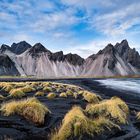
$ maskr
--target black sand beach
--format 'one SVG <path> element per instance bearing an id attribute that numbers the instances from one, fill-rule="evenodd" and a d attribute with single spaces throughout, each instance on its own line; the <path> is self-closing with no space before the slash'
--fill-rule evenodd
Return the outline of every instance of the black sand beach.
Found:
<path id="1" fill-rule="evenodd" d="M 33 125 L 33 124 L 26 121 L 21 117 L 17 116 L 13 116 L 9 117 L 0 116 L 0 140 L 6 139 L 21 140 L 37 139 L 42 140 L 46 140 L 48 139 L 47 135 L 51 132 L 52 129 L 54 129 L 59 126 L 65 114 L 70 110 L 73 105 L 79 105 L 83 107 L 81 108 L 85 108 L 86 104 L 86 103 L 82 98 L 76 99 L 70 98 L 66 99 L 58 98 L 54 99 L 53 102 L 42 97 L 38 97 L 38 99 L 42 102 L 47 105 L 52 112 L 51 116 L 49 118 L 45 118 L 50 121 L 49 122 L 45 122 L 45 125 L 38 127 Z M 135 93 L 130 95 L 128 92 L 120 91 L 104 86 L 97 82 L 92 79 L 71 79 L 63 80 L 59 79 L 55 80 L 51 79 L 47 80 L 37 79 L 0 79 L 1 83 L 3 81 L 14 81 L 18 82 L 25 81 L 53 81 L 71 84 L 77 85 L 85 89 L 93 92 L 99 94 L 102 98 L 107 99 L 113 96 L 117 96 L 123 99 L 128 105 L 130 109 L 130 112 L 129 125 L 122 126 L 121 130 L 116 132 L 110 133 L 105 134 L 99 137 L 95 137 L 95 139 L 109 139 L 116 140 L 131 139 L 135 140 L 140 139 L 140 122 L 136 120 L 136 112 L 140 110 L 140 97 L 136 96 L 136 94 Z M 35 93 L 30 93 L 29 96 L 33 96 L 31 95 Z"/>

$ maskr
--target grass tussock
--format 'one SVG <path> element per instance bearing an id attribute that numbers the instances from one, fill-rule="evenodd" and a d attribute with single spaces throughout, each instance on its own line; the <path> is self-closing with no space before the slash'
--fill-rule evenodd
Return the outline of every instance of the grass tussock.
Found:
<path id="1" fill-rule="evenodd" d="M 21 98 L 25 96 L 25 93 L 20 89 L 12 89 L 10 92 L 10 96 L 14 98 Z"/>
<path id="2" fill-rule="evenodd" d="M 66 92 L 67 96 L 73 96 L 73 92 L 71 90 L 67 90 Z"/>
<path id="3" fill-rule="evenodd" d="M 10 85 L 8 85 L 2 88 L 7 92 L 9 92 L 14 88 Z"/>
<path id="4" fill-rule="evenodd" d="M 13 88 L 13 86 L 9 84 L 3 84 L 2 89 L 7 92 L 10 92 Z"/>
<path id="5" fill-rule="evenodd" d="M 57 95 L 54 93 L 49 93 L 47 96 L 48 99 L 52 99 L 56 98 Z"/>
<path id="6" fill-rule="evenodd" d="M 83 96 L 84 100 L 85 100 L 89 103 L 100 103 L 98 102 L 102 99 L 101 98 L 100 96 L 90 92 L 86 91 L 84 91 Z"/>
<path id="7" fill-rule="evenodd" d="M 91 104 L 87 105 L 86 110 L 87 114 L 93 118 L 96 117 L 103 116 L 109 119 L 114 121 L 115 123 L 126 124 L 127 122 L 127 117 L 129 113 L 129 111 L 128 107 L 125 102 L 120 99 L 121 98 L 114 97 L 109 100 L 107 100 L 103 101 L 98 104 Z"/>
<path id="8" fill-rule="evenodd" d="M 21 90 L 25 93 L 31 92 L 36 90 L 32 87 L 28 85 L 26 85 L 26 86 L 21 88 Z"/>
<path id="9" fill-rule="evenodd" d="M 23 116 L 23 117 L 32 122 L 39 125 L 43 124 L 44 122 L 45 115 L 48 115 L 50 113 L 49 109 L 38 100 L 35 98 L 29 98 L 25 100 L 16 101 L 12 101 L 2 104 L 1 108 L 1 112 L 6 116 L 14 115 L 15 114 Z"/>
<path id="10" fill-rule="evenodd" d="M 52 82 L 43 82 L 42 86 L 43 84 L 43 87 L 49 87 L 53 85 Z"/>
<path id="11" fill-rule="evenodd" d="M 136 118 L 137 116 L 137 120 L 140 120 L 140 112 L 138 112 Z"/>
<path id="12" fill-rule="evenodd" d="M 59 131 L 53 132 L 51 136 L 51 140 L 59 140 L 76 139 L 84 139 L 90 137 L 90 139 L 94 137 L 94 136 L 103 132 L 108 129 L 109 130 L 111 130 L 111 128 L 118 128 L 120 127 L 107 119 L 103 117 L 100 117 L 94 120 L 89 119 L 84 113 L 83 109 L 79 107 L 75 106 L 66 114 L 62 122 L 62 124 L 58 130 Z"/>
<path id="13" fill-rule="evenodd" d="M 78 93 L 78 95 L 83 95 L 84 94 L 84 90 L 80 90 L 76 93 Z"/>
<path id="14" fill-rule="evenodd" d="M 67 94 L 65 92 L 61 92 L 63 93 L 60 93 L 59 97 L 66 98 L 67 98 Z"/>
<path id="15" fill-rule="evenodd" d="M 0 95 L 0 100 L 2 100 L 6 98 L 2 95 Z"/>
<path id="16" fill-rule="evenodd" d="M 15 88 L 19 88 L 24 87 L 28 84 L 25 82 L 21 82 L 17 83 L 13 83 L 15 84 Z"/>
<path id="17" fill-rule="evenodd" d="M 48 92 L 52 92 L 53 91 L 51 87 L 45 87 L 44 86 L 43 91 Z"/>
<path id="18" fill-rule="evenodd" d="M 45 96 L 45 93 L 41 91 L 37 91 L 39 92 L 36 92 L 35 96 Z"/>
<path id="19" fill-rule="evenodd" d="M 36 87 L 40 86 L 41 83 L 39 82 L 32 82 L 30 85 L 31 87 L 36 88 Z"/>

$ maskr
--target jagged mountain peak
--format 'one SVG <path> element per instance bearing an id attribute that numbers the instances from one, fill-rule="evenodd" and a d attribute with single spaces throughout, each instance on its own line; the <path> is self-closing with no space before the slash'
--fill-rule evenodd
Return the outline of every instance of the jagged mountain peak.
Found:
<path id="1" fill-rule="evenodd" d="M 116 45 L 114 46 L 115 50 L 119 53 L 120 56 L 124 56 L 124 54 L 125 54 L 125 57 L 126 57 L 126 54 L 125 53 L 128 53 L 131 48 L 129 47 L 128 41 L 126 39 L 121 41 L 121 43 L 116 43 Z M 126 59 L 126 58 L 125 59 Z"/>
<path id="2" fill-rule="evenodd" d="M 35 56 L 38 56 L 39 53 L 47 52 L 48 54 L 52 53 L 47 49 L 40 43 L 36 43 L 34 46 L 29 49 L 29 53 Z"/>
<path id="3" fill-rule="evenodd" d="M 88 57 L 88 58 L 92 58 L 90 59 L 95 60 L 98 56 L 103 54 L 106 55 L 111 55 L 111 56 L 115 54 L 115 50 L 113 45 L 111 43 L 107 45 L 103 50 L 99 50 L 97 54 L 93 54 Z"/>
<path id="4" fill-rule="evenodd" d="M 76 54 L 69 53 L 65 55 L 65 60 L 66 60 L 72 64 L 75 65 L 82 65 L 84 63 L 84 59 L 83 58 Z"/>
<path id="5" fill-rule="evenodd" d="M 44 46 L 39 42 L 37 43 L 36 44 L 35 42 L 34 47 L 40 46 L 38 47 L 43 47 L 44 49 Z"/>
<path id="6" fill-rule="evenodd" d="M 13 45 L 22 44 L 30 44 L 28 43 L 27 42 L 23 40 L 24 41 L 21 41 L 17 43 L 14 42 L 11 46 L 12 48 Z"/>
<path id="7" fill-rule="evenodd" d="M 61 55 L 63 55 L 63 51 L 57 51 L 59 52 L 54 52 Z"/>
<path id="8" fill-rule="evenodd" d="M 127 39 L 123 39 L 125 40 L 122 40 L 120 44 L 124 45 L 125 46 L 129 46 L 128 43 Z"/>
<path id="9" fill-rule="evenodd" d="M 7 50 L 10 50 L 11 49 L 10 46 L 6 45 L 7 44 L 2 44 L 0 48 L 0 52 L 2 53 Z"/>
<path id="10" fill-rule="evenodd" d="M 125 61 L 131 64 L 131 65 L 140 69 L 140 57 L 139 53 L 134 49 L 136 48 L 131 49 L 129 46 L 128 42 L 126 39 L 124 40 L 120 43 L 118 43 L 115 45 L 115 49 L 119 54 L 120 57 Z"/>
<path id="11" fill-rule="evenodd" d="M 65 55 L 64 56 L 63 51 L 58 51 L 60 52 L 52 53 L 49 57 L 49 59 L 55 61 L 60 61 L 58 62 L 62 61 L 62 62 L 66 61 L 73 65 L 82 65 L 84 63 L 84 59 L 78 55 L 76 54 L 69 53 Z"/>
<path id="12" fill-rule="evenodd" d="M 123 51 L 130 48 L 127 40 L 125 39 L 120 42 L 122 43 L 116 43 L 116 45 L 114 47 L 119 51 Z"/>
<path id="13" fill-rule="evenodd" d="M 107 54 L 113 54 L 115 51 L 114 47 L 111 43 L 107 45 L 102 51 L 102 53 Z"/>
<path id="14" fill-rule="evenodd" d="M 59 62 L 64 60 L 64 56 L 63 51 L 57 51 L 59 52 L 52 53 L 49 57 L 50 60 L 55 61 L 59 61 Z"/>
<path id="15" fill-rule="evenodd" d="M 24 52 L 28 49 L 32 47 L 30 44 L 25 41 L 22 41 L 18 43 L 13 43 L 11 46 L 11 51 L 16 54 L 18 54 L 18 55 L 23 53 Z"/>
<path id="16" fill-rule="evenodd" d="M 83 58 L 77 54 L 76 54 L 69 53 L 64 56 L 69 57 L 71 57 L 72 59 L 72 57 Z"/>
<path id="17" fill-rule="evenodd" d="M 5 44 L 3 44 L 2 43 L 1 48 L 9 48 L 11 47 Z"/>

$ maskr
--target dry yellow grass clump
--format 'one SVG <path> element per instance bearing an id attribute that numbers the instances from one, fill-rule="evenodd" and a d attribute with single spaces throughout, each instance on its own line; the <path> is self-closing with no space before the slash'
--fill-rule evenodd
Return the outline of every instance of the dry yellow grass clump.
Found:
<path id="1" fill-rule="evenodd" d="M 43 91 L 48 92 L 52 92 L 52 88 L 50 87 L 45 87 L 44 86 Z"/>
<path id="2" fill-rule="evenodd" d="M 140 120 L 140 112 L 138 112 L 137 115 L 137 119 Z"/>
<path id="3" fill-rule="evenodd" d="M 48 115 L 50 113 L 49 109 L 38 100 L 35 98 L 28 98 L 28 99 L 17 101 L 12 101 L 2 104 L 1 108 L 1 112 L 6 116 L 13 115 L 15 114 L 23 116 L 23 117 L 32 122 L 39 125 L 43 124 L 44 122 L 45 115 Z"/>
<path id="4" fill-rule="evenodd" d="M 59 97 L 66 98 L 67 98 L 67 94 L 65 92 L 61 92 L 63 93 L 60 93 Z"/>
<path id="5" fill-rule="evenodd" d="M 54 93 L 49 93 L 47 96 L 48 99 L 52 99 L 56 98 L 57 95 Z"/>
<path id="6" fill-rule="evenodd" d="M 52 85 L 52 82 L 44 82 L 42 83 L 43 87 L 47 87 Z"/>
<path id="7" fill-rule="evenodd" d="M 0 95 L 0 100 L 2 100 L 6 98 L 2 95 Z"/>
<path id="8" fill-rule="evenodd" d="M 8 83 L 2 83 L 0 86 L 1 88 L 7 92 L 9 92 L 13 89 L 13 85 Z"/>
<path id="9" fill-rule="evenodd" d="M 67 90 L 66 92 L 67 96 L 73 96 L 73 92 L 71 90 Z"/>
<path id="10" fill-rule="evenodd" d="M 114 127 L 117 128 L 115 127 L 119 128 L 119 126 L 113 123 L 107 119 L 103 117 L 100 117 L 94 120 L 89 119 L 84 113 L 82 109 L 82 108 L 75 106 L 66 114 L 62 122 L 62 125 L 59 130 L 54 133 L 52 133 L 51 138 L 51 140 L 61 140 L 74 139 L 78 139 L 89 138 L 87 137 L 93 138 L 94 136 L 94 135 L 102 133 L 105 129 L 109 129 L 109 130 Z"/>
<path id="11" fill-rule="evenodd" d="M 10 92 L 10 96 L 16 98 L 21 98 L 25 96 L 25 94 L 20 88 L 18 89 L 12 89 Z"/>
<path id="12" fill-rule="evenodd" d="M 39 92 L 36 92 L 35 96 L 45 96 L 45 93 L 41 91 L 37 91 Z"/>
<path id="13" fill-rule="evenodd" d="M 33 82 L 29 84 L 31 85 L 30 86 L 34 88 L 38 87 L 38 85 L 39 87 L 41 83 L 39 82 Z"/>
<path id="14" fill-rule="evenodd" d="M 123 124 L 127 123 L 127 118 L 129 111 L 128 106 L 125 104 L 126 103 L 119 98 L 115 97 L 111 98 L 110 100 L 106 100 L 101 102 L 98 104 L 91 104 L 87 105 L 86 110 L 87 114 L 93 118 L 95 117 L 102 116 L 103 116 L 109 119 L 114 121 L 115 123 L 119 123 Z"/>
<path id="15" fill-rule="evenodd" d="M 26 85 L 26 86 L 21 88 L 21 90 L 25 93 L 35 91 L 35 90 L 32 86 Z"/>
<path id="16" fill-rule="evenodd" d="M 28 84 L 24 82 L 19 82 L 17 83 L 13 83 L 15 84 L 15 88 L 19 88 L 24 87 Z"/>
<path id="17" fill-rule="evenodd" d="M 9 92 L 14 88 L 10 85 L 8 85 L 2 88 L 7 92 Z"/>
<path id="18" fill-rule="evenodd" d="M 78 95 L 83 95 L 84 94 L 84 90 L 80 90 L 76 93 L 78 93 Z"/>
<path id="19" fill-rule="evenodd" d="M 102 99 L 101 98 L 100 96 L 95 94 L 88 91 L 84 91 L 83 95 L 84 99 L 85 100 L 90 103 L 100 103 L 98 102 Z"/>

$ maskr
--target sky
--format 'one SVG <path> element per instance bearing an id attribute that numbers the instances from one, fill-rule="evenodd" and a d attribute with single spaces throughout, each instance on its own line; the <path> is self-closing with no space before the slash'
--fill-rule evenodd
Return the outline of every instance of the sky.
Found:
<path id="1" fill-rule="evenodd" d="M 140 52 L 140 0 L 0 0 L 0 44 L 6 44 L 10 45 L 14 42 L 19 42 L 24 40 L 33 45 L 38 42 L 42 43 L 45 47 L 53 52 L 63 50 L 65 54 L 68 53 L 76 53 L 85 58 L 92 54 L 97 53 L 101 49 L 102 49 L 109 43 L 116 44 L 116 42 L 120 42 L 124 39 L 128 40 L 130 47 L 135 48 Z"/>

